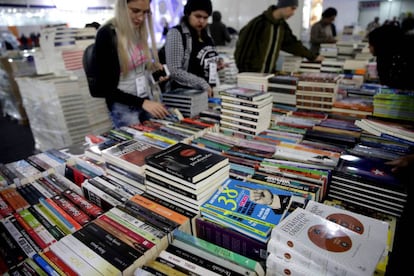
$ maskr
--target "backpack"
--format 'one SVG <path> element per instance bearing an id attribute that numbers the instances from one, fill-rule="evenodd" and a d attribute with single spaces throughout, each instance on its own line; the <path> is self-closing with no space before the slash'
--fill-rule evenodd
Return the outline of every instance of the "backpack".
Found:
<path id="1" fill-rule="evenodd" d="M 95 43 L 92 43 L 85 48 L 82 59 L 83 67 L 83 68 L 85 72 L 88 84 L 90 94 L 92 97 L 103 98 L 105 97 L 104 91 L 99 91 L 101 90 L 97 89 L 96 82 L 96 77 L 97 71 L 96 64 L 96 60 Z M 112 25 L 110 25 L 112 30 L 113 30 L 112 42 L 115 47 L 117 42 L 116 39 L 116 34 L 114 29 Z"/>
<path id="2" fill-rule="evenodd" d="M 165 45 L 158 50 L 159 63 L 160 62 L 162 64 L 166 64 L 166 60 Z M 172 28 L 176 28 L 180 33 L 182 37 L 184 53 L 186 49 L 187 39 L 183 32 L 182 31 L 182 27 L 178 25 L 179 26 L 175 26 Z"/>

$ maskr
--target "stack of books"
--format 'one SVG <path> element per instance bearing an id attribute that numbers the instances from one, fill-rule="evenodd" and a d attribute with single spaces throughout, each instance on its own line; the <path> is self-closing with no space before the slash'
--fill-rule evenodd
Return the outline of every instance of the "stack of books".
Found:
<path id="1" fill-rule="evenodd" d="M 177 108 L 181 112 L 184 117 L 192 118 L 198 115 L 200 112 L 208 109 L 208 97 L 207 92 L 199 90 L 191 89 L 178 89 L 174 90 L 165 92 L 162 96 L 162 100 L 165 105 L 170 108 Z"/>
<path id="2" fill-rule="evenodd" d="M 104 158 L 108 173 L 117 177 L 124 181 L 129 183 L 132 185 L 144 190 L 145 157 L 158 152 L 163 149 L 142 141 L 131 139 L 113 146 L 102 151 L 102 157 Z"/>
<path id="3" fill-rule="evenodd" d="M 335 43 L 321 43 L 320 48 L 320 55 L 324 56 L 326 58 L 336 59 L 338 55 L 338 49 Z"/>
<path id="4" fill-rule="evenodd" d="M 237 86 L 243 88 L 261 91 L 268 91 L 268 79 L 272 77 L 273 75 L 274 74 L 266 73 L 246 72 L 242 72 L 237 75 Z"/>
<path id="5" fill-rule="evenodd" d="M 321 64 L 321 69 L 320 69 L 322 73 L 342 73 L 344 64 L 344 63 L 345 62 L 334 59 L 330 59 L 326 58 L 328 59 L 324 59 Z"/>
<path id="6" fill-rule="evenodd" d="M 291 73 L 294 72 L 298 72 L 303 58 L 291 55 L 290 55 L 282 57 L 284 58 L 281 70 L 283 72 L 287 72 Z"/>
<path id="7" fill-rule="evenodd" d="M 224 132 L 228 132 L 234 134 L 238 134 L 252 136 L 256 135 L 269 127 L 272 109 L 273 96 L 269 93 L 260 90 L 256 90 L 238 87 L 234 87 L 228 89 L 219 91 L 219 95 L 221 99 L 221 107 L 220 130 Z"/>
<path id="8" fill-rule="evenodd" d="M 334 73 L 303 73 L 299 76 L 299 80 L 298 87 L 296 93 L 296 100 L 297 102 L 296 107 L 301 109 L 317 111 L 330 112 L 332 108 L 332 105 L 336 97 L 337 89 L 337 82 L 339 78 L 339 75 Z"/>
<path id="9" fill-rule="evenodd" d="M 267 270 L 275 274 L 280 273 L 284 275 L 350 275 L 369 276 L 373 275 L 377 265 L 383 257 L 386 249 L 387 239 L 387 224 L 367 217 L 342 210 L 311 204 L 307 209 L 297 208 L 285 219 L 272 229 L 271 238 L 268 244 L 269 255 L 267 259 Z"/>
<path id="10" fill-rule="evenodd" d="M 269 79 L 268 89 L 269 93 L 273 96 L 273 102 L 287 105 L 296 106 L 296 93 L 298 81 L 298 78 L 294 76 L 280 75 L 276 75 Z"/>
<path id="11" fill-rule="evenodd" d="M 322 65 L 321 62 L 315 62 L 304 60 L 302 60 L 298 72 L 307 73 L 320 73 Z"/>
<path id="12" fill-rule="evenodd" d="M 392 119 L 400 120 L 413 121 L 414 115 L 414 93 L 409 91 L 396 91 L 393 89 L 382 89 L 382 91 L 374 96 L 374 103 L 373 101 L 374 108 L 373 115 L 377 117 Z"/>
<path id="13" fill-rule="evenodd" d="M 178 143 L 168 148 L 150 156 L 145 159 L 146 165 L 145 179 L 146 191 L 150 194 L 177 205 L 181 206 L 187 210 L 198 214 L 200 205 L 212 195 L 216 190 L 229 176 L 229 160 L 225 157 L 207 150 L 195 146 L 182 143 Z"/>
<path id="14" fill-rule="evenodd" d="M 350 154 L 346 153 L 341 155 L 337 166 L 332 172 L 332 178 L 330 187 L 328 193 L 328 198 L 340 200 L 348 203 L 367 208 L 395 216 L 400 217 L 407 200 L 407 193 L 406 189 L 399 179 L 394 176 L 391 171 L 391 166 L 385 164 L 387 159 L 369 156 L 369 154 Z"/>

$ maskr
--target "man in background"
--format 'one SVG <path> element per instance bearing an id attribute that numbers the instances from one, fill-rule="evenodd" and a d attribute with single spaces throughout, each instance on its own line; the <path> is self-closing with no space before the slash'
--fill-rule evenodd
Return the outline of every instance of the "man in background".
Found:
<path id="1" fill-rule="evenodd" d="M 298 6 L 298 0 L 279 0 L 276 6 L 272 5 L 266 11 L 254 18 L 243 27 L 240 31 L 235 51 L 235 59 L 239 72 L 250 72 L 273 73 L 276 71 L 276 65 L 280 50 L 282 50 L 293 55 L 304 57 L 311 61 L 322 61 L 324 58 L 313 53 L 300 42 L 293 33 L 286 20 L 293 16 Z"/>
<path id="2" fill-rule="evenodd" d="M 209 26 L 210 33 L 213 39 L 216 46 L 225 46 L 226 42 L 228 43 L 232 40 L 231 39 L 229 32 L 226 26 L 221 20 L 222 16 L 220 12 L 215 10 L 212 14 L 212 22 Z"/>
<path id="3" fill-rule="evenodd" d="M 332 31 L 333 30 L 332 26 L 335 19 L 337 15 L 337 11 L 335 8 L 329 7 L 322 14 L 322 18 L 316 23 L 311 27 L 310 41 L 311 43 L 311 51 L 315 54 L 319 54 L 320 50 L 320 45 L 324 43 L 336 43 L 336 38 Z"/>

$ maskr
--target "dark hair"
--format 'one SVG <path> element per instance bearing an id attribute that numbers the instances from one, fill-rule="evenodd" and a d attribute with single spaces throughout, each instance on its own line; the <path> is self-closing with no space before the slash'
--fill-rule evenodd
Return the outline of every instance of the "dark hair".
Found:
<path id="1" fill-rule="evenodd" d="M 220 12 L 218 11 L 214 11 L 212 14 L 212 18 L 213 22 L 220 22 L 222 17 Z"/>
<path id="2" fill-rule="evenodd" d="M 337 10 L 335 8 L 331 7 L 327 8 L 322 14 L 322 18 L 329 18 L 333 16 L 336 16 L 337 14 Z"/>
<path id="3" fill-rule="evenodd" d="M 184 7 L 184 15 L 188 16 L 192 13 L 191 12 L 198 10 L 202 10 L 206 12 L 209 16 L 212 14 L 212 5 L 211 0 L 188 0 L 185 6 Z"/>
<path id="4" fill-rule="evenodd" d="M 397 45 L 403 40 L 403 35 L 402 31 L 398 26 L 390 25 L 384 25 L 375 29 L 368 34 L 368 40 L 369 44 L 373 47 L 376 55 L 380 55 L 390 53 L 395 51 L 401 45 Z"/>

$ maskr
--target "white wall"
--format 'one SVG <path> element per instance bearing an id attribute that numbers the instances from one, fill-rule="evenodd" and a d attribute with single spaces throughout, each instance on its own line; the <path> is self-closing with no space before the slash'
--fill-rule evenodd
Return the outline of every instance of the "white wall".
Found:
<path id="1" fill-rule="evenodd" d="M 338 13 L 334 23 L 335 23 L 338 33 L 342 32 L 344 26 L 357 25 L 358 23 L 359 0 L 323 0 L 323 10 L 329 7 L 333 7 L 337 9 Z"/>

